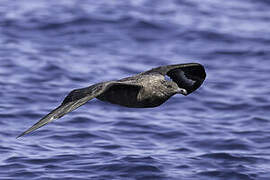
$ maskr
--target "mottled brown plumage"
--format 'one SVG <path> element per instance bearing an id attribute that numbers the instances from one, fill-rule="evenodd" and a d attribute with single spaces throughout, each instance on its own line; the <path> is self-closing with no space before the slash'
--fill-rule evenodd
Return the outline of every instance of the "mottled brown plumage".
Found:
<path id="1" fill-rule="evenodd" d="M 45 125 L 53 120 L 61 117 L 79 107 L 94 98 L 115 104 L 132 108 L 146 108 L 159 106 L 169 99 L 172 96 L 178 93 L 180 94 L 187 95 L 196 90 L 203 82 L 206 76 L 204 68 L 202 65 L 195 63 L 191 63 L 187 64 L 180 64 L 164 66 L 161 66 L 139 74 L 126 78 L 114 81 L 109 81 L 100 83 L 84 88 L 74 90 L 69 93 L 60 106 L 56 108 L 26 131 L 19 135 L 17 138 L 29 133 Z M 166 75 L 170 77 L 172 81 L 165 80 Z"/>

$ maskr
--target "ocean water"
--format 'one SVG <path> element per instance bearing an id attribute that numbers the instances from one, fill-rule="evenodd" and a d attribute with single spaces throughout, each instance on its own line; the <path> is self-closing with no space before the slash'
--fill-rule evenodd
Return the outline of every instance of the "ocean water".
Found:
<path id="1" fill-rule="evenodd" d="M 92 179 L 105 180 L 109 179 L 122 180 L 239 180 L 270 180 L 270 174 L 270 3 L 266 0 L 231 0 L 227 1 L 211 0 L 109 0 L 88 1 L 84 0 L 22 0 L 18 1 L 0 0 L 0 155 L 0 179 L 32 179 L 37 180 L 70 179 L 77 180 Z M 62 118 L 41 128 L 28 136 L 16 139 L 18 135 L 60 104 L 69 91 L 99 82 L 126 77 L 161 65 L 195 62 L 202 63 L 206 67 L 207 78 L 201 88 L 188 96 L 176 95 L 160 107 L 147 109 L 135 109 L 122 107 L 94 100 Z"/>

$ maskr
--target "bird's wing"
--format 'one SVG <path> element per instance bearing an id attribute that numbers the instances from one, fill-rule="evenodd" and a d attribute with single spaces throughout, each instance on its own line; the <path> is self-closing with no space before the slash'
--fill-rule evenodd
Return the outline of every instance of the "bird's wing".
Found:
<path id="1" fill-rule="evenodd" d="M 202 84 L 206 77 L 205 69 L 204 68 L 201 64 L 195 63 L 189 63 L 187 64 L 178 64 L 158 67 L 145 72 L 146 74 L 149 73 L 158 73 L 160 74 L 169 76 L 179 87 L 184 89 L 187 90 L 187 95 L 191 93 L 197 89 Z"/>
<path id="2" fill-rule="evenodd" d="M 27 134 L 39 128 L 56 119 L 60 118 L 66 114 L 76 109 L 84 104 L 90 100 L 100 95 L 110 88 L 116 86 L 124 85 L 125 86 L 127 85 L 136 86 L 136 85 L 119 82 L 113 81 L 109 81 L 111 82 L 99 83 L 85 88 L 77 89 L 76 89 L 70 92 L 63 101 L 61 105 L 55 109 L 45 116 L 39 121 L 27 130 L 21 134 L 16 138 L 18 138 Z"/>

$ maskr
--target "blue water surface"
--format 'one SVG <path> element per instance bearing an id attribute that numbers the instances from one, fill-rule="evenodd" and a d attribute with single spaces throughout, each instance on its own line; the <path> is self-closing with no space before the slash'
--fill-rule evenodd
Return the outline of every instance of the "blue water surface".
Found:
<path id="1" fill-rule="evenodd" d="M 214 0 L 100 0 L 96 1 L 78 0 L 0 0 L 0 155 L 0 179 L 32 179 L 37 180 L 68 179 L 77 180 L 92 179 L 105 180 L 109 179 L 142 180 L 265 180 L 270 180 L 270 19 L 270 4 L 268 0 L 230 0 L 226 1 Z M 94 100 L 66 116 L 21 139 L 15 139 L 18 135 L 60 104 L 70 90 L 87 86 L 102 81 L 123 78 L 161 65 L 196 62 L 206 66 L 207 79 L 200 89 L 186 97 L 177 94 L 160 107 L 145 109 L 126 108 Z"/>

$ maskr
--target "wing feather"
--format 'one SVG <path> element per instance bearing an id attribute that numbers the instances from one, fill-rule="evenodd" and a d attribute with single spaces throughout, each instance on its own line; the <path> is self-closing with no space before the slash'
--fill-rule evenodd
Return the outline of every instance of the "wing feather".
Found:
<path id="1" fill-rule="evenodd" d="M 206 77 L 205 69 L 204 68 L 201 64 L 195 63 L 190 63 L 186 64 L 178 64 L 158 67 L 145 72 L 146 74 L 153 73 L 158 73 L 160 74 L 169 76 L 179 87 L 184 89 L 187 90 L 187 95 L 191 93 L 200 87 Z"/>
<path id="2" fill-rule="evenodd" d="M 105 83 L 99 83 L 85 88 L 77 89 L 74 90 L 69 93 L 64 100 L 60 106 L 53 110 L 39 121 L 27 130 L 18 136 L 16 137 L 18 138 L 27 134 L 43 126 L 56 119 L 60 118 L 66 114 L 76 109 L 84 104 L 90 100 L 98 96 L 108 89 L 108 88 L 114 84 L 114 82 L 107 82 Z"/>

